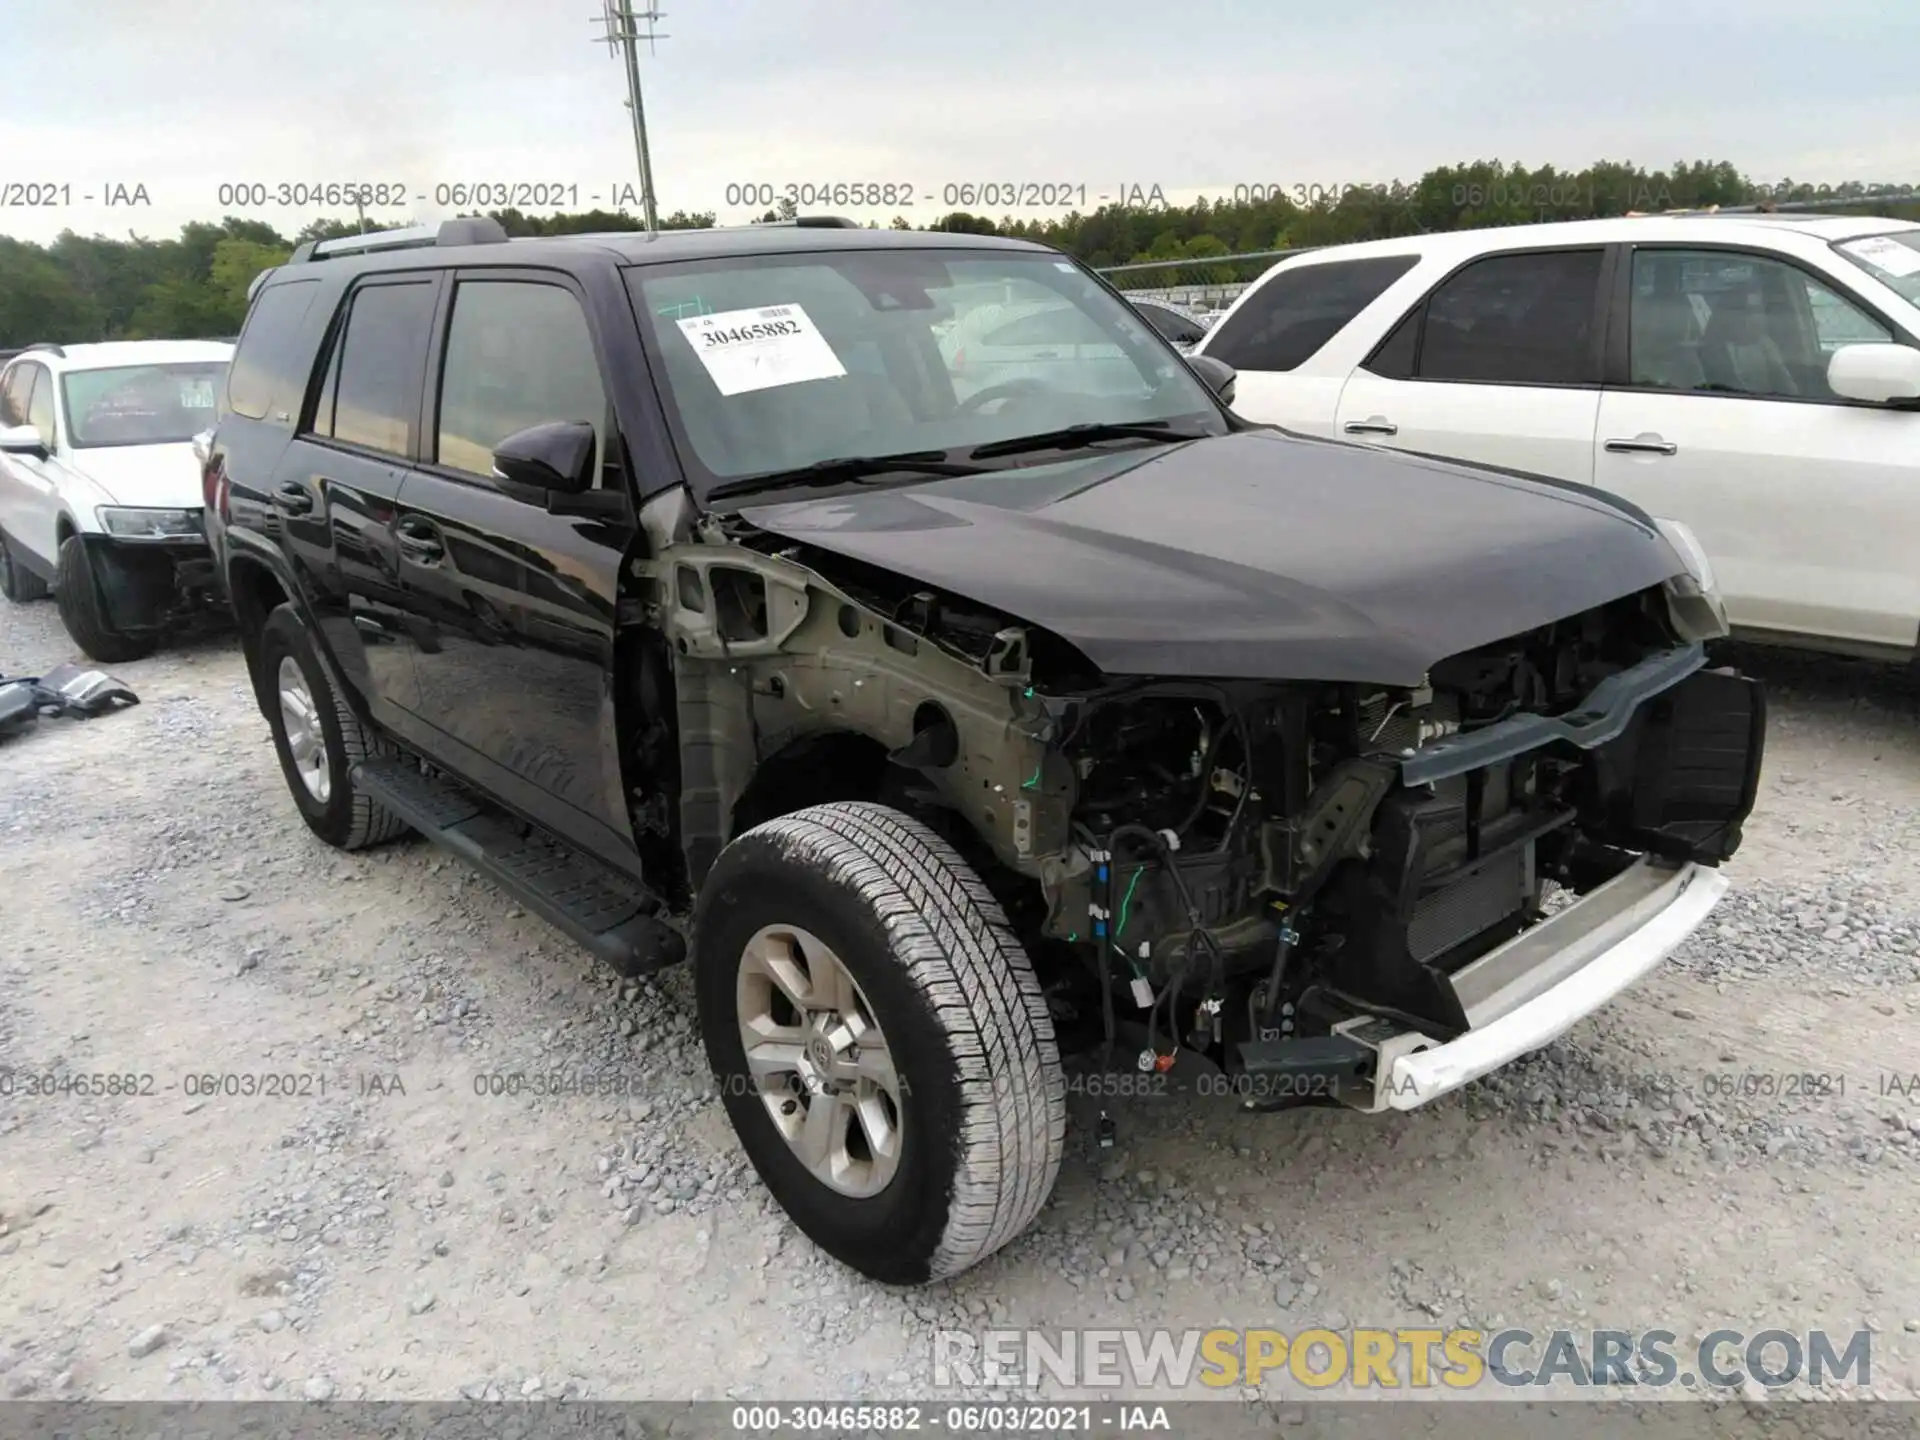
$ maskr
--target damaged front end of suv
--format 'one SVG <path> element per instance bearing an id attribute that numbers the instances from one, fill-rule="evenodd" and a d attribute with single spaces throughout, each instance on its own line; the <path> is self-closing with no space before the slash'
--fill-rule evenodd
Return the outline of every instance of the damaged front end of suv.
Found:
<path id="1" fill-rule="evenodd" d="M 1260 576 L 1217 540 L 1249 524 L 1217 504 L 1245 464 L 1341 465 L 1353 508 L 1397 459 L 1267 433 L 1075 466 L 1050 492 L 1007 505 L 992 481 L 967 479 L 690 520 L 648 562 L 650 628 L 672 647 L 654 684 L 671 687 L 680 730 L 677 833 L 693 887 L 730 836 L 801 804 L 871 798 L 921 817 L 952 842 L 994 890 L 1040 975 L 1061 1039 L 1126 1070 L 1224 1075 L 1213 1087 L 1262 1105 L 1333 1101 L 1369 1111 L 1418 1105 L 1543 1044 L 1666 956 L 1717 901 L 1756 788 L 1765 712 L 1757 684 L 1706 664 L 1704 644 L 1726 630 L 1704 561 L 1684 530 L 1619 511 L 1593 495 L 1520 485 L 1544 522 L 1536 555 L 1490 549 L 1417 600 L 1419 563 L 1342 559 L 1320 508 L 1313 542 L 1273 540 Z M 1531 587 L 1536 607 L 1571 610 L 1453 650 Z M 1427 544 L 1445 556 L 1480 519 L 1456 508 Z M 1433 467 L 1511 504 L 1513 485 L 1456 467 Z M 1133 514 L 1152 488 L 1177 499 L 1184 521 Z M 1095 552 L 1116 569 L 1104 588 L 1081 573 Z M 1172 532 L 1183 522 L 1215 537 L 1211 555 Z M 1578 553 L 1585 569 L 1556 577 L 1551 558 Z"/>

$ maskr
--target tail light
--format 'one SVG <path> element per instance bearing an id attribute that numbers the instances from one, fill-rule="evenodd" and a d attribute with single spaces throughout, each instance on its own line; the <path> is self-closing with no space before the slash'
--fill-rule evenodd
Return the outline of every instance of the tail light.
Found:
<path id="1" fill-rule="evenodd" d="M 224 523 L 230 518 L 227 509 L 229 489 L 224 472 L 224 466 L 218 456 L 206 453 L 202 459 L 202 490 L 203 504 L 208 513 L 217 514 Z"/>

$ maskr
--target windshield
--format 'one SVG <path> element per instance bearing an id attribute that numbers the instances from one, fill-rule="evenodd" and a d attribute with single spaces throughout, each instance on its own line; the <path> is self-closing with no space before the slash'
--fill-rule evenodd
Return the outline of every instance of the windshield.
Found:
<path id="1" fill-rule="evenodd" d="M 1920 305 L 1920 229 L 1840 241 L 1834 248 L 1841 254 L 1916 305 Z"/>
<path id="2" fill-rule="evenodd" d="M 227 367 L 226 362 L 204 361 L 84 370 L 68 372 L 62 380 L 72 444 L 75 448 L 182 443 L 214 423 L 216 398 Z"/>
<path id="3" fill-rule="evenodd" d="M 1227 425 L 1208 390 L 1141 317 L 1077 266 L 1052 254 L 901 249 L 820 252 L 636 267 L 627 272 L 662 382 L 676 442 L 701 492 L 724 480 L 795 470 L 831 459 L 936 452 L 964 455 L 977 446 L 1081 426 L 1170 421 L 1210 433 L 1224 433 Z"/>

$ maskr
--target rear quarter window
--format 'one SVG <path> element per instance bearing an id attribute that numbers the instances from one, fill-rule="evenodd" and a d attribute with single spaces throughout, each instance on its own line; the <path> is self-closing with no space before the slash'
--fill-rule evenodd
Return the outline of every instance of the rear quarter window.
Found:
<path id="1" fill-rule="evenodd" d="M 251 419 L 265 419 L 270 411 L 286 412 L 291 422 L 303 396 L 310 373 L 306 320 L 320 289 L 318 279 L 285 282 L 263 288 L 247 316 L 228 375 L 225 409 Z"/>
<path id="2" fill-rule="evenodd" d="M 1405 255 L 1303 264 L 1280 271 L 1246 299 L 1240 308 L 1219 325 L 1206 344 L 1204 353 L 1243 371 L 1291 371 L 1310 358 L 1375 299 L 1416 264 L 1419 256 Z"/>

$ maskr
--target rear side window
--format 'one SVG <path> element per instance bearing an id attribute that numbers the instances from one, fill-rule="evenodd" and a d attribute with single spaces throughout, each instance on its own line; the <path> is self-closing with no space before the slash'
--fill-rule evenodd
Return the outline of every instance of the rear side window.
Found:
<path id="1" fill-rule="evenodd" d="M 271 409 L 293 414 L 309 376 L 304 343 L 305 319 L 319 290 L 318 280 L 300 280 L 263 288 L 247 318 L 228 376 L 226 395 L 228 409 L 250 419 L 264 419 Z"/>
<path id="2" fill-rule="evenodd" d="M 1599 385 L 1601 368 L 1595 323 L 1603 251 L 1590 250 L 1497 255 L 1467 265 L 1437 286 L 1426 302 L 1414 373 L 1422 380 L 1482 383 Z"/>
<path id="3" fill-rule="evenodd" d="M 1289 371 L 1308 360 L 1368 305 L 1417 263 L 1417 256 L 1410 255 L 1303 264 L 1274 275 L 1220 326 L 1206 346 L 1206 353 L 1242 371 Z"/>
<path id="4" fill-rule="evenodd" d="M 404 458 L 412 455 L 437 287 L 430 279 L 405 282 L 367 284 L 353 294 L 345 324 L 339 330 L 326 385 L 314 418 L 314 433 Z"/>

